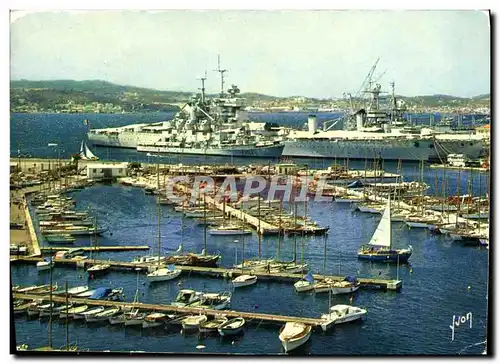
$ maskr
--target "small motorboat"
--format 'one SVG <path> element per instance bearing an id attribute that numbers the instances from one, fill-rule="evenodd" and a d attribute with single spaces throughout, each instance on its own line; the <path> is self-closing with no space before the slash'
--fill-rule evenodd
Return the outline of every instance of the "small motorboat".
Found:
<path id="1" fill-rule="evenodd" d="M 163 313 L 152 313 L 145 316 L 143 321 L 142 323 L 142 327 L 145 328 L 149 328 L 163 326 L 170 318 L 167 314 Z"/>
<path id="2" fill-rule="evenodd" d="M 279 338 L 285 351 L 288 352 L 293 350 L 299 347 L 304 344 L 309 340 L 312 330 L 311 326 L 302 323 L 296 322 L 287 322 L 280 331 Z"/>
<path id="3" fill-rule="evenodd" d="M 343 281 L 337 281 L 326 279 L 322 282 L 316 283 L 314 287 L 315 293 L 326 293 L 330 291 L 333 294 L 343 294 L 355 292 L 359 289 L 360 285 L 356 278 L 356 277 L 349 276 L 345 277 Z"/>
<path id="4" fill-rule="evenodd" d="M 68 289 L 67 294 L 70 296 L 77 295 L 81 293 L 87 292 L 89 289 L 89 287 L 87 286 L 78 286 L 76 287 L 75 287 Z M 62 289 L 52 293 L 55 295 L 66 295 L 66 290 L 64 289 Z"/>
<path id="5" fill-rule="evenodd" d="M 27 302 L 29 303 L 25 303 L 15 306 L 14 309 L 14 313 L 15 315 L 19 315 L 27 312 L 29 308 L 37 304 L 36 302 Z"/>
<path id="6" fill-rule="evenodd" d="M 69 234 L 50 234 L 44 236 L 45 240 L 50 243 L 73 243 L 77 240 L 76 239 L 75 237 Z"/>
<path id="7" fill-rule="evenodd" d="M 90 290 L 88 290 L 86 291 L 75 295 L 75 297 L 80 298 L 87 298 L 91 296 L 95 293 L 96 290 L 94 289 Z"/>
<path id="8" fill-rule="evenodd" d="M 111 325 L 124 324 L 125 322 L 125 314 L 123 313 L 121 314 L 119 314 L 112 316 L 109 317 L 108 320 Z"/>
<path id="9" fill-rule="evenodd" d="M 257 282 L 257 276 L 253 275 L 250 275 L 244 274 L 239 276 L 232 280 L 233 286 L 235 288 L 253 285 Z"/>
<path id="10" fill-rule="evenodd" d="M 182 326 L 182 322 L 185 321 L 183 320 L 190 316 L 189 314 L 177 314 L 179 315 L 175 315 L 168 320 L 165 324 L 168 326 L 174 326 L 172 327 L 178 326 Z"/>
<path id="11" fill-rule="evenodd" d="M 139 312 L 139 310 L 137 309 L 132 311 L 124 313 L 124 322 L 125 326 L 127 326 L 142 325 L 144 319 L 147 315 L 147 313 Z"/>
<path id="12" fill-rule="evenodd" d="M 181 274 L 181 270 L 177 269 L 175 269 L 175 266 L 170 266 L 166 268 L 159 268 L 152 272 L 147 274 L 147 279 L 148 277 L 149 282 L 155 282 L 166 281 L 171 280 L 176 278 Z"/>
<path id="13" fill-rule="evenodd" d="M 234 225 L 224 225 L 208 230 L 209 234 L 212 235 L 221 235 L 225 236 L 242 235 L 247 235 L 252 234 L 252 230 L 241 227 Z"/>
<path id="14" fill-rule="evenodd" d="M 73 307 L 68 310 L 64 310 L 60 312 L 59 317 L 61 319 L 69 318 L 73 318 L 74 314 L 79 314 L 87 310 L 88 310 L 88 305 L 83 305 L 79 306 Z"/>
<path id="15" fill-rule="evenodd" d="M 88 268 L 87 271 L 89 275 L 99 275 L 106 274 L 111 266 L 108 264 L 97 264 Z"/>
<path id="16" fill-rule="evenodd" d="M 217 317 L 212 320 L 208 321 L 207 321 L 199 326 L 199 332 L 202 333 L 206 333 L 217 332 L 219 328 L 229 320 L 226 317 L 222 316 L 221 317 Z"/>
<path id="17" fill-rule="evenodd" d="M 115 307 L 113 308 L 108 308 L 101 312 L 94 314 L 89 315 L 85 315 L 85 318 L 86 322 L 95 322 L 108 321 L 110 317 L 115 315 L 119 313 L 120 312 L 120 308 Z"/>
<path id="18" fill-rule="evenodd" d="M 118 288 L 114 289 L 107 287 L 102 287 L 95 289 L 93 293 L 88 297 L 89 299 L 104 300 L 111 300 L 113 301 L 120 300 L 122 296 L 123 288 Z"/>
<path id="19" fill-rule="evenodd" d="M 61 311 L 66 311 L 72 307 L 73 306 L 71 303 L 67 305 L 62 305 L 56 306 L 52 305 L 52 309 L 51 310 L 51 305 L 49 304 L 47 308 L 41 309 L 39 311 L 39 318 L 51 316 L 50 315 L 52 310 L 52 317 L 57 317 Z"/>
<path id="20" fill-rule="evenodd" d="M 42 309 L 50 306 L 47 305 L 49 304 L 43 304 L 41 300 L 37 300 L 33 302 L 33 304 L 28 307 L 26 312 L 29 318 L 39 315 L 40 309 Z"/>
<path id="21" fill-rule="evenodd" d="M 189 330 L 198 329 L 201 324 L 205 323 L 208 319 L 206 315 L 200 314 L 202 315 L 187 316 L 182 322 L 182 328 L 185 330 Z"/>
<path id="22" fill-rule="evenodd" d="M 86 315 L 94 315 L 101 312 L 105 310 L 106 309 L 102 306 L 96 306 L 98 307 L 93 306 L 95 307 L 91 307 L 84 311 L 77 313 L 73 313 L 73 319 L 77 320 L 80 319 L 86 319 Z"/>
<path id="23" fill-rule="evenodd" d="M 221 325 L 218 329 L 218 331 L 221 336 L 232 336 L 236 335 L 240 333 L 244 330 L 245 320 L 245 319 L 241 317 L 237 317 L 227 321 Z"/>
<path id="24" fill-rule="evenodd" d="M 188 307 L 204 308 L 218 310 L 222 310 L 226 308 L 230 305 L 231 301 L 231 292 L 224 292 L 222 293 L 208 293 L 202 294 L 200 300 L 196 302 L 189 304 Z"/>
<path id="25" fill-rule="evenodd" d="M 47 259 L 44 259 L 44 261 L 37 262 L 36 267 L 37 267 L 37 271 L 41 271 L 50 270 L 55 264 L 56 263 L 52 261 Z"/>
<path id="26" fill-rule="evenodd" d="M 202 292 L 197 292 L 193 290 L 189 289 L 183 289 L 181 290 L 180 290 L 176 297 L 175 301 L 171 302 L 172 307 L 173 306 L 180 307 L 184 307 L 191 304 L 199 301 L 201 296 L 202 296 Z"/>
<path id="27" fill-rule="evenodd" d="M 321 327 L 323 331 L 327 331 L 331 327 L 337 324 L 353 321 L 363 318 L 367 314 L 367 310 L 353 306 L 339 304 L 341 305 L 336 305 L 330 308 L 330 313 L 321 315 L 321 321 L 322 319 Z"/>
<path id="28" fill-rule="evenodd" d="M 305 292 L 314 290 L 315 286 L 315 281 L 312 275 L 313 274 L 308 273 L 304 278 L 294 283 L 295 290 L 298 292 Z"/>
<path id="29" fill-rule="evenodd" d="M 139 257 L 133 260 L 132 259 L 132 263 L 142 264 L 145 263 L 158 263 L 159 259 L 161 261 L 165 261 L 165 257 L 151 256 L 141 256 L 143 257 Z"/>

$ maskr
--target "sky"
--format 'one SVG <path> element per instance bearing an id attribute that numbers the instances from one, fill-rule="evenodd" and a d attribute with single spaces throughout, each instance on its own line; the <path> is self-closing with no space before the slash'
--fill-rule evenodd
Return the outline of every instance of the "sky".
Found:
<path id="1" fill-rule="evenodd" d="M 221 67 L 226 70 L 226 85 L 237 84 L 242 92 L 256 92 L 277 96 L 302 96 L 323 98 L 340 97 L 346 92 L 357 92 L 376 59 L 380 58 L 376 73 L 384 91 L 390 91 L 390 81 L 395 81 L 397 94 L 408 96 L 440 94 L 468 97 L 490 92 L 490 33 L 489 18 L 484 12 L 468 10 L 390 11 L 363 10 L 347 11 L 320 10 L 240 11 L 235 10 L 215 11 L 110 11 L 97 10 L 93 11 L 64 11 L 11 14 L 11 79 L 45 80 L 66 79 L 83 80 L 98 79 L 119 84 L 166 90 L 196 91 L 200 84 L 199 78 L 207 71 L 207 93 L 220 91 L 220 79 L 217 71 L 217 54 L 221 56 Z"/>

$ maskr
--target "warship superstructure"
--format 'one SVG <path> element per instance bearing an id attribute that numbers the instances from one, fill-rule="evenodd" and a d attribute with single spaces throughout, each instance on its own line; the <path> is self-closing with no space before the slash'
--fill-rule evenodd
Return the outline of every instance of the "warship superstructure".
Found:
<path id="1" fill-rule="evenodd" d="M 224 91 L 224 70 L 220 69 L 220 59 L 218 71 L 221 75 L 221 90 L 218 97 L 208 99 L 205 94 L 205 84 L 206 76 L 201 78 L 201 92 L 194 95 L 175 116 L 172 120 L 148 124 L 138 124 L 118 128 L 98 129 L 90 130 L 88 134 L 89 140 L 98 145 L 136 148 L 138 152 L 159 153 L 188 154 L 235 156 L 240 157 L 281 157 L 284 144 L 277 139 L 277 132 L 272 130 L 269 123 L 262 123 L 250 122 L 245 109 L 245 99 L 238 97 L 240 90 L 236 85 L 232 85 L 228 90 Z"/>

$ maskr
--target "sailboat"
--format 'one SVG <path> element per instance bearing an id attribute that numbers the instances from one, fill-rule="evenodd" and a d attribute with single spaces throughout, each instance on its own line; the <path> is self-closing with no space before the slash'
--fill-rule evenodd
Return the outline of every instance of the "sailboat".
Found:
<path id="1" fill-rule="evenodd" d="M 174 265 L 169 265 L 165 268 L 161 268 L 161 233 L 160 228 L 161 210 L 161 206 L 159 202 L 159 196 L 157 197 L 158 217 L 158 253 L 157 268 L 152 272 L 147 274 L 148 282 L 155 282 L 171 280 L 177 278 L 181 274 L 181 270 L 176 269 Z M 159 166 L 157 163 L 157 178 L 158 190 L 159 188 Z"/>
<path id="2" fill-rule="evenodd" d="M 413 251 L 412 247 L 410 244 L 407 249 L 392 249 L 391 213 L 391 208 L 390 199 L 389 197 L 387 205 L 378 226 L 371 239 L 368 246 L 362 246 L 358 253 L 358 258 L 368 260 L 382 262 L 407 262 Z"/>
<path id="3" fill-rule="evenodd" d="M 245 249 L 244 251 L 245 245 L 245 241 L 243 236 L 242 243 L 242 263 L 241 272 L 242 274 L 232 280 L 233 287 L 235 288 L 247 286 L 255 284 L 257 281 L 258 276 L 248 274 L 244 274 L 244 265 Z"/>
<path id="4" fill-rule="evenodd" d="M 87 269 L 87 273 L 91 276 L 102 275 L 107 273 L 111 266 L 112 265 L 104 263 L 102 264 L 94 264 Z M 91 243 L 93 243 L 94 247 L 97 247 L 97 214 L 94 219 L 94 239 L 91 239 Z M 93 249 L 92 251 L 91 249 L 91 257 L 92 255 Z"/>
<path id="5" fill-rule="evenodd" d="M 82 141 L 80 151 L 80 158 L 83 160 L 89 160 L 94 161 L 99 160 L 99 157 L 98 157 L 92 153 L 92 152 L 88 147 L 85 141 Z"/>
<path id="6" fill-rule="evenodd" d="M 176 252 L 178 254 L 166 257 L 166 262 L 172 264 L 176 263 L 181 264 L 193 266 L 212 267 L 217 267 L 217 262 L 222 257 L 218 254 L 207 254 L 207 236 L 206 213 L 206 199 L 204 194 L 204 201 L 203 217 L 205 222 L 204 227 L 203 249 L 201 253 L 196 253 L 190 252 L 184 255 L 183 252 L 183 241 L 184 243 L 183 234 L 184 225 L 183 218 L 184 214 L 181 215 L 181 241 L 179 246 Z"/>

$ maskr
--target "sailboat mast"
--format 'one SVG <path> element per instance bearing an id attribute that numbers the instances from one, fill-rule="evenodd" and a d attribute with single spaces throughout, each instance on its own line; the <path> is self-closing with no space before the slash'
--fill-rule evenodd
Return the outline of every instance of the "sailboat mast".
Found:
<path id="1" fill-rule="evenodd" d="M 297 235 L 295 231 L 294 233 L 294 263 L 296 263 L 297 259 Z M 294 200 L 294 229 L 298 228 L 297 227 L 297 205 Z"/>
<path id="2" fill-rule="evenodd" d="M 389 246 L 389 250 L 392 250 L 392 235 L 391 216 L 391 197 L 389 194 L 388 201 L 388 206 L 389 214 L 388 221 L 389 219 L 388 228 Z"/>
<path id="3" fill-rule="evenodd" d="M 480 233 L 481 225 L 481 210 L 480 206 L 481 196 L 481 173 L 479 169 L 478 174 L 478 178 L 479 188 L 478 199 L 476 204 L 477 208 L 476 208 L 478 216 L 478 233 Z"/>
<path id="4" fill-rule="evenodd" d="M 341 252 L 339 249 L 339 268 L 338 275 L 341 276 Z"/>
<path id="5" fill-rule="evenodd" d="M 157 214 L 158 234 L 158 268 L 160 268 L 160 259 L 161 251 L 160 253 L 161 247 L 161 226 L 160 228 L 161 220 L 161 215 L 160 196 L 158 193 L 157 198 Z M 159 165 L 157 161 L 157 188 L 159 191 Z"/>
<path id="6" fill-rule="evenodd" d="M 327 234 L 325 234 L 324 237 L 324 249 L 323 266 L 323 279 L 326 275 L 326 262 L 327 244 Z"/>
<path id="7" fill-rule="evenodd" d="M 455 214 L 455 226 L 457 229 L 458 225 L 458 216 L 460 213 L 460 189 L 461 179 L 460 181 L 461 175 L 461 169 L 459 166 L 458 170 L 457 187 L 457 198 L 458 206 L 457 210 Z"/>
<path id="8" fill-rule="evenodd" d="M 260 260 L 261 256 L 261 226 L 260 207 L 261 195 L 259 192 L 258 197 L 258 229 L 257 233 L 258 239 L 258 257 Z"/>
<path id="9" fill-rule="evenodd" d="M 207 252 L 206 251 L 207 232 L 206 211 L 206 195 L 204 192 L 203 196 L 204 210 L 203 209 L 204 227 L 204 238 L 203 242 L 204 246 L 204 250 L 203 253 Z"/>
<path id="10" fill-rule="evenodd" d="M 245 236 L 243 233 L 242 238 L 242 264 L 241 262 L 242 270 L 242 274 L 244 271 L 245 255 Z"/>
<path id="11" fill-rule="evenodd" d="M 281 219 L 283 211 L 283 202 L 281 198 L 280 202 L 279 217 L 279 230 L 278 234 L 277 251 L 277 259 L 279 262 L 280 258 L 280 247 L 281 243 L 282 225 L 282 221 Z M 284 235 L 284 230 L 283 233 Z"/>
<path id="12" fill-rule="evenodd" d="M 65 316 L 66 320 L 65 319 L 66 337 L 66 351 L 69 351 L 69 333 L 68 318 L 68 314 L 67 312 L 69 308 L 68 307 L 69 302 L 68 301 L 68 283 L 66 280 L 65 285 L 65 292 L 66 298 L 65 302 L 66 306 L 65 308 L 66 312 Z"/>
<path id="13" fill-rule="evenodd" d="M 52 275 L 53 266 L 52 247 L 50 247 L 50 259 L 49 280 L 49 324 L 48 341 L 48 345 L 51 349 L 52 347 L 52 331 L 53 305 L 52 293 L 53 289 L 53 273 Z"/>

